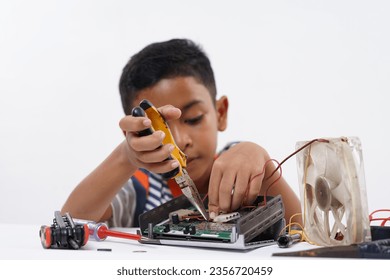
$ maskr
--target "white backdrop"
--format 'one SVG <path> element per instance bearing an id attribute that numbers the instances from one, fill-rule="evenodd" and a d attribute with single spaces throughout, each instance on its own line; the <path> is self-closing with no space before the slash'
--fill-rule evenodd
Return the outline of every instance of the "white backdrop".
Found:
<path id="1" fill-rule="evenodd" d="M 369 211 L 389 207 L 388 160 L 390 156 L 387 139 L 390 135 L 388 123 L 390 116 L 388 101 L 390 69 L 390 2 L 386 1 L 182 1 L 95 1 L 10 1 L 0 1 L 0 222 L 50 224 L 55 210 L 59 210 L 72 189 L 94 168 L 99 164 L 123 138 L 118 123 L 123 114 L 118 91 L 118 82 L 121 71 L 130 56 L 149 43 L 177 37 L 187 37 L 201 44 L 209 55 L 216 74 L 219 95 L 227 95 L 230 99 L 229 127 L 227 131 L 220 134 L 220 146 L 230 140 L 248 140 L 263 145 L 275 159 L 281 160 L 294 150 L 296 141 L 322 137 L 359 136 L 363 146 Z M 292 187 L 299 194 L 295 157 L 284 165 L 283 172 Z"/>

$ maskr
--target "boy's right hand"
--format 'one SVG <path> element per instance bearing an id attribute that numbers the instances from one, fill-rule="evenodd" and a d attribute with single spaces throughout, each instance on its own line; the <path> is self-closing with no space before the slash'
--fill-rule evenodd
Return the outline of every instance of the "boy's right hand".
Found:
<path id="1" fill-rule="evenodd" d="M 123 142 L 125 155 L 129 162 L 136 168 L 143 168 L 156 173 L 165 173 L 179 166 L 179 163 L 175 160 L 166 160 L 174 149 L 173 144 L 162 145 L 162 141 L 165 137 L 165 133 L 161 131 L 156 131 L 150 135 L 140 137 L 137 133 L 143 130 L 151 127 L 151 120 L 146 117 L 136 117 L 129 115 L 121 119 L 119 123 L 120 128 L 122 129 L 126 136 L 126 141 Z M 157 109 L 167 122 L 178 119 L 181 115 L 181 110 L 171 105 L 166 105 Z"/>

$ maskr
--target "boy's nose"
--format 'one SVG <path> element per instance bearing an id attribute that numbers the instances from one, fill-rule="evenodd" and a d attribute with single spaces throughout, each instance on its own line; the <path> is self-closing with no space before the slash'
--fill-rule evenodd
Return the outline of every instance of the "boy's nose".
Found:
<path id="1" fill-rule="evenodd" d="M 178 146 L 184 153 L 186 149 L 192 145 L 192 141 L 191 138 L 184 128 L 180 128 L 176 125 L 170 126 L 170 128 L 171 131 L 177 146 Z"/>

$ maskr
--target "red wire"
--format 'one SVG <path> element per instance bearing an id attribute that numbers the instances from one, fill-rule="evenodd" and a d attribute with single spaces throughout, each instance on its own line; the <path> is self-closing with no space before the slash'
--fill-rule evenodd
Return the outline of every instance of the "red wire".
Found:
<path id="1" fill-rule="evenodd" d="M 272 176 L 281 166 L 282 165 L 290 158 L 302 150 L 315 142 L 322 142 L 329 143 L 329 140 L 320 138 L 318 139 L 314 139 L 308 142 L 298 149 L 292 153 L 283 160 L 280 163 L 271 174 L 269 177 L 273 177 Z"/>
<path id="2" fill-rule="evenodd" d="M 380 209 L 373 211 L 369 216 L 371 219 L 372 217 L 372 215 L 379 212 L 390 212 L 390 209 Z"/>
<path id="3" fill-rule="evenodd" d="M 265 194 L 265 198 L 266 197 L 269 190 L 282 176 L 282 169 L 280 164 L 275 160 L 275 163 L 276 161 L 279 165 L 279 168 L 280 172 L 278 177 L 270 184 L 266 190 Z M 269 176 L 267 179 L 270 178 Z"/>
<path id="4" fill-rule="evenodd" d="M 380 212 L 390 212 L 390 209 L 380 209 L 373 211 L 369 216 L 369 218 L 370 222 L 375 221 L 381 221 L 383 222 L 379 225 L 381 226 L 385 226 L 386 222 L 389 221 L 390 221 L 390 217 L 384 218 L 373 218 L 373 214 Z"/>
<path id="5" fill-rule="evenodd" d="M 274 173 L 275 173 L 277 169 L 280 169 L 280 172 L 279 177 L 274 180 L 267 188 L 263 197 L 263 202 L 265 206 L 267 202 L 266 197 L 269 189 L 281 178 L 282 174 L 281 164 L 276 160 L 274 159 L 270 159 L 265 162 L 265 163 L 262 170 L 259 174 L 257 174 L 250 179 L 249 184 L 257 177 L 263 174 L 264 174 L 266 167 L 270 162 L 276 162 L 278 166 L 277 167 L 271 175 L 266 178 L 267 181 Z"/>
<path id="6" fill-rule="evenodd" d="M 375 221 L 381 221 L 383 222 L 379 225 L 381 226 L 385 226 L 386 222 L 389 221 L 390 221 L 390 217 L 386 217 L 388 218 L 374 218 L 370 219 L 370 222 Z"/>

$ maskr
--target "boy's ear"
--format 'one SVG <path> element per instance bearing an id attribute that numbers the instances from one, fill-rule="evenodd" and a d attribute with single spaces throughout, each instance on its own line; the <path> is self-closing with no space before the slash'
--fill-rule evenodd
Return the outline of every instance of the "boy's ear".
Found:
<path id="1" fill-rule="evenodd" d="M 226 96 L 223 96 L 217 100 L 216 103 L 217 117 L 218 125 L 218 129 L 219 131 L 223 131 L 226 129 L 227 125 L 227 118 L 228 108 L 229 104 L 228 99 Z"/>

